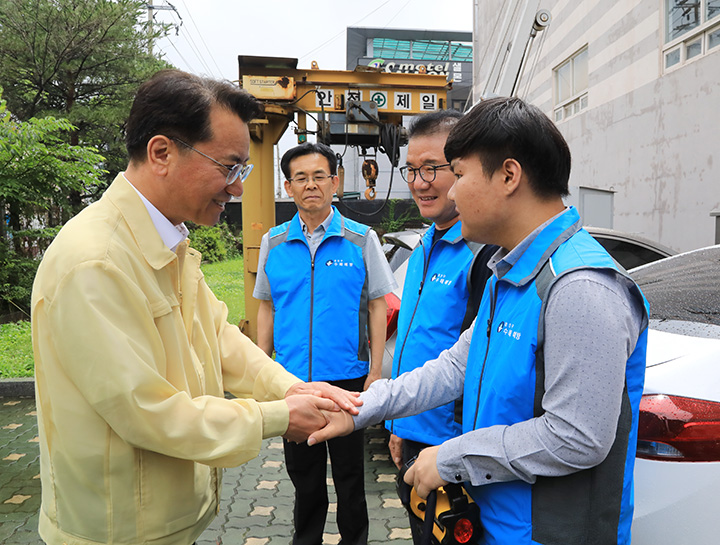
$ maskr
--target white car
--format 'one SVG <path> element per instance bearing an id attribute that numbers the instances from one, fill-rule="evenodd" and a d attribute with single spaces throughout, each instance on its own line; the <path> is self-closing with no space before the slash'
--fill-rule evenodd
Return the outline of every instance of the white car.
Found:
<path id="1" fill-rule="evenodd" d="M 638 448 L 635 467 L 635 508 L 632 532 L 634 545 L 718 543 L 720 535 L 713 513 L 717 513 L 717 498 L 720 482 L 720 245 L 673 256 L 632 270 L 631 274 L 645 294 L 650 304 L 651 316 L 644 395 L 641 403 Z"/>
<path id="2" fill-rule="evenodd" d="M 720 542 L 720 531 L 713 516 L 720 487 L 720 245 L 675 255 L 672 250 L 642 238 L 606 229 L 586 228 L 624 267 L 630 269 L 631 275 L 641 287 L 650 304 L 651 314 L 644 393 L 640 409 L 639 437 L 635 468 L 635 506 L 632 533 L 632 545 L 696 545 Z M 388 295 L 388 339 L 383 366 L 383 376 L 390 376 L 396 336 L 396 323 L 409 251 L 418 244 L 423 230 L 390 234 L 385 236 L 387 254 L 401 288 Z"/>

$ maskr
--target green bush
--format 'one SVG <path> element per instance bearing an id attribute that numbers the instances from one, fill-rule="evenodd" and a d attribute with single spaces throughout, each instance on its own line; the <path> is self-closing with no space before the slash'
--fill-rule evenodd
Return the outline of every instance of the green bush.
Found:
<path id="1" fill-rule="evenodd" d="M 22 256 L 17 254 L 6 241 L 0 241 L 0 315 L 21 311 L 29 316 L 32 286 L 39 262 L 37 259 Z"/>
<path id="2" fill-rule="evenodd" d="M 376 230 L 381 235 L 388 233 L 401 231 L 411 226 L 421 226 L 424 221 L 417 208 L 414 202 L 402 213 L 398 214 L 399 205 L 403 202 L 402 199 L 392 199 L 387 202 L 387 212 L 385 217 Z"/>
<path id="3" fill-rule="evenodd" d="M 242 230 L 235 230 L 230 226 L 225 223 L 222 223 L 218 225 L 222 232 L 227 249 L 227 259 L 234 259 L 242 256 L 243 241 Z"/>
<path id="4" fill-rule="evenodd" d="M 221 223 L 215 226 L 197 226 L 189 224 L 190 233 L 189 237 L 191 246 L 201 253 L 204 262 L 213 263 L 239 257 L 242 243 L 242 239 L 241 235 L 235 235 L 225 223 Z"/>
<path id="5" fill-rule="evenodd" d="M 205 226 L 192 226 L 189 237 L 191 246 L 202 254 L 203 261 L 212 263 L 225 260 L 227 256 L 227 249 L 220 229 L 216 226 L 211 227 Z"/>

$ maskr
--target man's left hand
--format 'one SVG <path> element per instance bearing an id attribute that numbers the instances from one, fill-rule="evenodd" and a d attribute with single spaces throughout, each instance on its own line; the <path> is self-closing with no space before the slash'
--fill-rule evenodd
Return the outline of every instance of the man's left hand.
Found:
<path id="1" fill-rule="evenodd" d="M 421 499 L 425 500 L 431 491 L 435 490 L 449 483 L 441 478 L 437 469 L 437 457 L 439 446 L 433 446 L 422 450 L 413 464 L 405 473 L 404 480 L 407 484 L 414 486 L 416 492 Z"/>
<path id="2" fill-rule="evenodd" d="M 342 411 L 326 412 L 323 413 L 326 419 L 327 425 L 321 429 L 310 434 L 307 441 L 308 446 L 312 446 L 318 443 L 326 441 L 332 438 L 348 435 L 354 430 L 354 421 L 347 411 Z"/>
<path id="3" fill-rule="evenodd" d="M 313 395 L 329 399 L 335 402 L 339 408 L 345 410 L 354 415 L 358 414 L 358 406 L 362 405 L 362 401 L 358 399 L 359 393 L 346 390 L 329 384 L 325 382 L 299 382 L 290 387 L 286 393 L 285 397 L 300 394 Z"/>
<path id="4" fill-rule="evenodd" d="M 365 391 L 369 388 L 371 384 L 381 378 L 381 370 L 374 371 L 371 369 L 367 376 L 364 384 L 363 391 Z"/>

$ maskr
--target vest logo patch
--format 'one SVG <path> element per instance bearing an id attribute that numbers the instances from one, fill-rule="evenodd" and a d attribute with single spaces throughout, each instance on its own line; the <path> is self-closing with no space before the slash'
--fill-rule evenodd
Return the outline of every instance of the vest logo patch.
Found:
<path id="1" fill-rule="evenodd" d="M 521 332 L 515 330 L 515 325 L 512 323 L 503 321 L 498 324 L 497 333 L 501 333 L 515 340 L 519 340 L 521 336 Z"/>
<path id="2" fill-rule="evenodd" d="M 452 281 L 448 279 L 447 278 L 445 274 L 437 273 L 430 278 L 431 282 L 436 282 L 445 285 L 451 285 Z"/>
<path id="3" fill-rule="evenodd" d="M 329 266 L 344 267 L 353 267 L 355 263 L 345 261 L 341 259 L 336 259 L 332 260 L 332 259 L 325 262 L 326 266 L 331 267 Z"/>

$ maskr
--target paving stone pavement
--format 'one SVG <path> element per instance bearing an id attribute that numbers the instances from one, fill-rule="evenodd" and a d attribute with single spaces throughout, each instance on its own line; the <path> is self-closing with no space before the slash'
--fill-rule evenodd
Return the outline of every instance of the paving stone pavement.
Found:
<path id="1" fill-rule="evenodd" d="M 294 489 L 285 470 L 281 439 L 263 441 L 263 447 L 258 457 L 240 467 L 224 471 L 220 513 L 197 541 L 198 545 L 290 545 L 292 533 L 292 512 L 294 501 Z M 34 398 L 0 398 L 0 545 L 43 544 L 37 533 L 38 511 L 40 504 L 39 453 L 37 442 L 37 428 Z M 366 429 L 365 471 L 366 477 L 366 494 L 370 518 L 369 545 L 391 542 L 395 545 L 411 545 L 412 541 L 406 513 L 397 498 L 394 481 L 396 470 L 389 458 L 386 442 L 386 432 L 381 425 Z M 327 545 L 338 545 L 340 538 L 335 520 L 335 495 L 328 466 L 328 488 L 331 503 L 323 541 Z"/>

